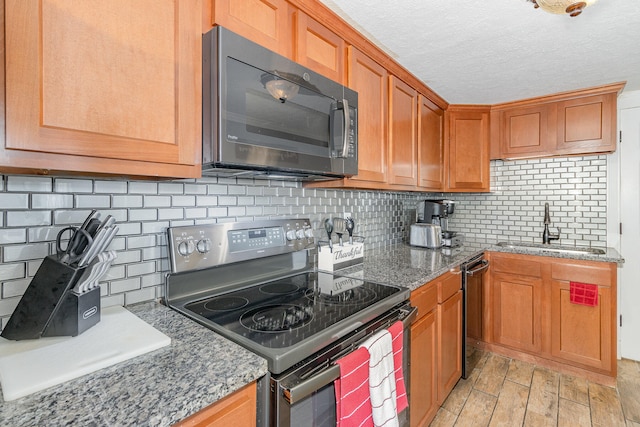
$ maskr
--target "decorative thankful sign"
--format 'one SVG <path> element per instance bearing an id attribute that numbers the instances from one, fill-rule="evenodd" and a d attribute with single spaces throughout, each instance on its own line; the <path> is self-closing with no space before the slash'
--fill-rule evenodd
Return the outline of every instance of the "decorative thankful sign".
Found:
<path id="1" fill-rule="evenodd" d="M 320 246 L 318 252 L 318 268 L 321 270 L 332 271 L 358 264 L 363 263 L 364 243 L 354 243 L 352 244 L 345 244 L 341 246 L 334 245 L 332 249 L 327 246 Z"/>

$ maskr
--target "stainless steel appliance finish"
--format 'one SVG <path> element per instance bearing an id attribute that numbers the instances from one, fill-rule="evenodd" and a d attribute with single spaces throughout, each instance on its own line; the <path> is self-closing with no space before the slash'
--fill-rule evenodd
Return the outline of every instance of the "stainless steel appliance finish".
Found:
<path id="1" fill-rule="evenodd" d="M 441 246 L 449 248 L 454 248 L 463 244 L 463 236 L 449 229 L 449 218 L 455 213 L 455 202 L 451 200 L 426 200 L 422 202 L 422 215 L 417 211 L 417 223 L 434 224 L 440 226 L 442 235 L 442 242 Z"/>
<path id="2" fill-rule="evenodd" d="M 264 48 L 218 25 L 203 36 L 203 175 L 221 175 L 310 180 L 333 179 L 357 174 L 358 169 L 357 155 L 358 151 L 358 97 L 356 92 L 317 73 Z"/>
<path id="3" fill-rule="evenodd" d="M 462 276 L 463 302 L 463 328 L 462 351 L 462 378 L 466 379 L 472 368 L 467 366 L 466 349 L 467 339 L 482 339 L 483 279 L 484 273 L 489 267 L 489 261 L 484 258 L 483 253 L 476 256 L 461 266 Z"/>
<path id="4" fill-rule="evenodd" d="M 410 231 L 410 245 L 424 247 L 433 249 L 440 248 L 443 244 L 441 228 L 440 225 L 424 223 L 411 224 Z"/>
<path id="5" fill-rule="evenodd" d="M 326 414 L 335 423 L 335 397 L 332 393 L 336 370 L 333 361 L 357 348 L 357 344 L 385 325 L 414 316 L 413 310 L 409 303 L 410 289 L 365 281 L 358 278 L 316 271 L 308 251 L 316 247 L 309 219 L 292 219 L 241 223 L 215 224 L 169 228 L 168 233 L 171 270 L 166 283 L 166 302 L 172 308 L 265 358 L 268 362 L 269 374 L 258 382 L 258 422 L 260 426 L 323 425 L 319 414 Z M 323 389 L 309 390 L 324 381 Z M 410 350 L 407 341 L 405 359 Z"/>

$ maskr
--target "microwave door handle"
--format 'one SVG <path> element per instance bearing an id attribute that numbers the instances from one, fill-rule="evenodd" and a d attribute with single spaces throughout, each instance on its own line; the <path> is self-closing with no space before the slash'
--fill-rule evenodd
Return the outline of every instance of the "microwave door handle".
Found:
<path id="1" fill-rule="evenodd" d="M 350 127 L 350 112 L 348 103 L 347 99 L 342 99 L 343 109 L 343 116 L 345 125 L 345 129 L 343 137 L 343 142 L 342 157 L 348 157 L 348 150 L 349 134 L 351 130 Z"/>

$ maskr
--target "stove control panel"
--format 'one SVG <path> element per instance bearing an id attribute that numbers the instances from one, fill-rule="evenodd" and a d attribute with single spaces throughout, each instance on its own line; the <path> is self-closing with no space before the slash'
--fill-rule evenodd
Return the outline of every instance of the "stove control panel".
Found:
<path id="1" fill-rule="evenodd" d="M 283 220 L 279 219 L 248 222 L 242 222 L 174 227 L 168 228 L 169 254 L 172 273 L 196 270 L 269 256 L 294 252 L 314 248 L 314 234 L 308 219 L 297 219 Z"/>

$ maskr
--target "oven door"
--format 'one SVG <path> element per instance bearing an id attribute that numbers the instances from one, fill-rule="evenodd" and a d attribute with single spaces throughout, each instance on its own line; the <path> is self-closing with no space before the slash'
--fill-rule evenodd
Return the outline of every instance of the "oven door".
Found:
<path id="1" fill-rule="evenodd" d="M 336 427 L 336 400 L 334 382 L 340 375 L 340 368 L 333 362 L 357 349 L 364 340 L 382 329 L 386 329 L 398 319 L 404 323 L 403 368 L 407 391 L 409 390 L 408 363 L 410 356 L 410 325 L 417 314 L 417 309 L 405 304 L 373 321 L 363 328 L 349 335 L 344 339 L 324 349 L 317 354 L 298 364 L 290 370 L 280 375 L 271 378 L 271 420 L 270 425 L 280 427 L 312 425 L 318 427 Z M 408 408 L 400 416 L 401 425 L 408 425 Z"/>

